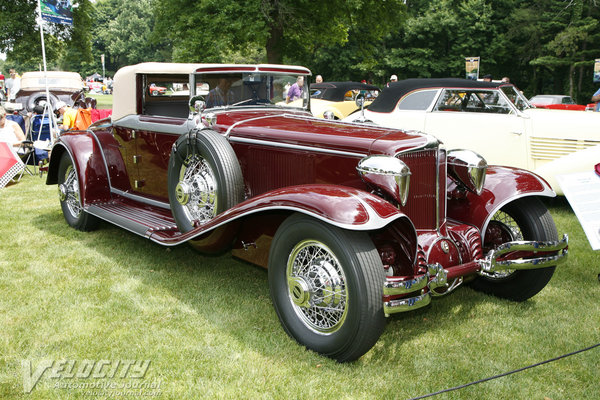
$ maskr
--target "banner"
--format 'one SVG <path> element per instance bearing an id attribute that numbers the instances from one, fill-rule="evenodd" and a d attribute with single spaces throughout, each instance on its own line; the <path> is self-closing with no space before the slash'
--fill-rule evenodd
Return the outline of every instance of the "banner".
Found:
<path id="1" fill-rule="evenodd" d="M 477 80 L 479 76 L 479 67 L 480 57 L 467 57 L 466 59 L 465 57 L 466 69 L 466 79 Z"/>
<path id="2" fill-rule="evenodd" d="M 40 3 L 42 18 L 43 19 L 49 22 L 59 23 L 69 25 L 73 25 L 72 7 L 71 0 L 40 0 Z"/>
<path id="3" fill-rule="evenodd" d="M 593 82 L 596 83 L 600 83 L 600 59 L 596 59 L 595 61 L 594 68 Z"/>

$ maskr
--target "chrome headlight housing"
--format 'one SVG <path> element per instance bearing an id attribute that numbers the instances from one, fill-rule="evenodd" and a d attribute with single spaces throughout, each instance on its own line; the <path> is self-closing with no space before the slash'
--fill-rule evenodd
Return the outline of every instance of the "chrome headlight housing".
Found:
<path id="1" fill-rule="evenodd" d="M 335 115 L 333 111 L 329 110 L 328 110 L 323 113 L 323 117 L 324 119 L 333 120 L 335 119 Z"/>
<path id="2" fill-rule="evenodd" d="M 405 205 L 408 197 L 411 173 L 409 167 L 402 161 L 396 157 L 383 155 L 374 155 L 363 158 L 358 164 L 357 169 L 364 182 L 377 187 L 381 189 L 396 199 L 403 206 Z"/>
<path id="3" fill-rule="evenodd" d="M 485 181 L 487 166 L 486 160 L 480 155 L 470 150 L 456 149 L 448 151 L 447 156 L 447 164 L 450 175 L 461 184 L 469 190 L 478 195 L 482 192 Z"/>

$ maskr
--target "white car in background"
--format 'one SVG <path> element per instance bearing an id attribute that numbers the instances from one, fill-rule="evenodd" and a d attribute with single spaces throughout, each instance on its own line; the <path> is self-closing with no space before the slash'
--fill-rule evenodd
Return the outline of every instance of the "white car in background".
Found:
<path id="1" fill-rule="evenodd" d="M 534 108 L 514 85 L 452 78 L 439 79 L 408 79 L 390 84 L 363 113 L 356 112 L 343 120 L 353 122 L 370 122 L 379 125 L 409 130 L 421 131 L 435 136 L 450 149 L 461 148 L 472 150 L 483 156 L 489 164 L 507 165 L 534 171 L 547 180 L 558 195 L 563 193 L 554 175 L 591 170 L 594 166 L 586 157 L 563 163 L 562 158 L 581 150 L 600 145 L 600 113 L 542 109 Z"/>

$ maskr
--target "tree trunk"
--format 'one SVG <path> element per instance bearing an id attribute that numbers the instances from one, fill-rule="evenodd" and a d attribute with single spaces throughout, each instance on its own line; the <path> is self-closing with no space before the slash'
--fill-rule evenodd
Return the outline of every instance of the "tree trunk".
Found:
<path id="1" fill-rule="evenodd" d="M 267 62 L 273 64 L 281 64 L 283 61 L 283 53 L 282 49 L 283 43 L 283 26 L 277 21 L 273 21 L 270 27 L 270 34 L 267 39 L 266 46 Z"/>

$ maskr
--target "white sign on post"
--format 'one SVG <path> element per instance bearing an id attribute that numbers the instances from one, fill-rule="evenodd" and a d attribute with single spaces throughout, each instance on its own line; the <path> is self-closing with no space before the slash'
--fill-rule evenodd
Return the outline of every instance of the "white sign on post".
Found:
<path id="1" fill-rule="evenodd" d="M 562 175 L 558 175 L 557 178 L 559 184 L 577 217 L 584 231 L 593 250 L 600 250 L 600 177 L 593 171 Z"/>

